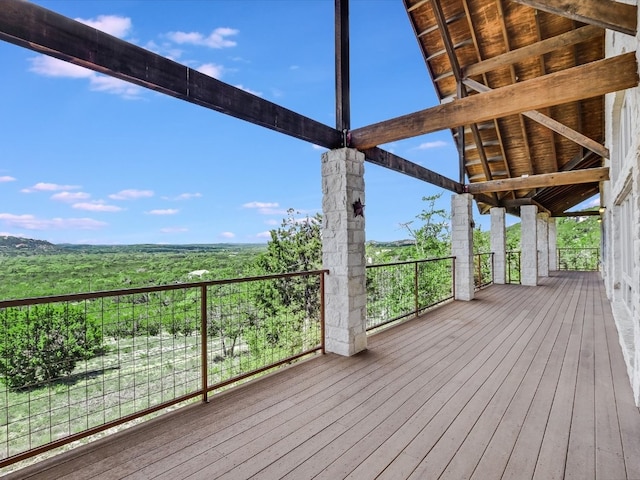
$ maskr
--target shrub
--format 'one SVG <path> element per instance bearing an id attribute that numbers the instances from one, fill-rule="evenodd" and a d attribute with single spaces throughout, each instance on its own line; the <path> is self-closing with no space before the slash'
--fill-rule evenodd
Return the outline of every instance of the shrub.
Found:
<path id="1" fill-rule="evenodd" d="M 62 305 L 39 305 L 28 308 L 20 307 L 0 309 L 0 321 L 3 331 L 0 335 L 0 373 L 3 382 L 12 390 L 28 389 L 71 373 L 78 361 L 90 358 L 102 352 L 102 334 L 96 321 L 87 318 L 83 309 L 69 304 Z"/>

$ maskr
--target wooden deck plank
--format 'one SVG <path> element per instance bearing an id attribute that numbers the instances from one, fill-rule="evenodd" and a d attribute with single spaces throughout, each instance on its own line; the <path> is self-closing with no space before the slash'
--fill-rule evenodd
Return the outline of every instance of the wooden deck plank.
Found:
<path id="1" fill-rule="evenodd" d="M 471 346 L 467 347 L 463 356 L 458 359 L 450 371 L 446 371 L 427 387 L 428 391 L 423 398 L 417 398 L 398 409 L 389 420 L 393 428 L 388 432 L 383 428 L 377 430 L 369 443 L 374 447 L 365 452 L 368 456 L 351 474 L 348 478 L 373 478 L 384 470 L 397 457 L 401 455 L 406 443 L 418 434 L 427 416 L 433 417 L 447 402 L 474 372 L 468 366 L 473 362 L 481 362 L 481 353 L 487 356 L 487 352 L 498 347 L 502 339 L 501 335 L 507 335 L 511 330 L 505 330 L 502 322 L 509 314 L 508 308 L 503 311 L 502 315 L 488 316 L 487 329 L 484 335 L 473 339 Z M 324 478 L 331 478 L 332 468 L 331 465 L 325 472 Z M 346 459 L 342 457 L 338 465 L 346 464 Z M 511 322 L 512 328 L 522 324 L 516 322 Z M 385 439 L 386 433 L 392 433 Z M 401 420 L 399 425 L 394 424 Z"/>
<path id="2" fill-rule="evenodd" d="M 601 318 L 613 323 L 613 318 L 609 315 L 605 317 L 605 310 L 599 290 L 595 285 L 592 296 L 594 321 L 595 349 L 594 353 L 595 381 L 595 404 L 594 408 L 595 428 L 595 468 L 596 478 L 625 478 L 626 474 L 624 455 L 620 430 L 611 366 L 611 357 L 605 329 L 606 321 L 596 321 Z"/>
<path id="3" fill-rule="evenodd" d="M 285 478 L 294 479 L 309 472 L 320 473 L 316 478 L 342 478 L 350 473 L 365 459 L 373 453 L 377 446 L 408 421 L 425 402 L 449 381 L 459 370 L 461 365 L 466 365 L 479 353 L 482 347 L 500 328 L 496 316 L 485 312 L 472 320 L 476 325 L 473 330 L 468 329 L 464 334 L 456 333 L 459 338 L 464 339 L 464 344 L 449 352 L 444 359 L 439 359 L 434 365 L 438 367 L 437 372 L 432 369 L 423 370 L 418 379 L 407 382 L 405 378 L 403 387 L 394 391 L 399 400 L 390 399 L 381 409 L 371 411 L 365 418 L 349 419 L 349 430 L 332 444 L 325 447 L 321 455 L 302 463 Z M 356 478 L 371 478 L 373 473 L 369 471 L 364 474 L 356 472 Z M 505 316 L 509 304 L 505 303 Z"/>
<path id="4" fill-rule="evenodd" d="M 553 353 L 562 342 L 564 324 L 555 318 L 556 312 L 570 310 L 577 302 L 577 296 L 567 295 L 567 286 L 559 285 L 554 287 L 559 293 L 542 320 L 549 325 L 539 342 L 533 342 L 527 347 L 535 351 L 518 384 L 518 371 L 514 369 L 509 376 L 471 431 L 460 448 L 444 471 L 442 478 L 458 479 L 475 477 L 481 479 L 501 477 L 515 445 L 523 424 L 543 379 L 553 361 Z M 512 382 L 516 389 L 511 396 L 507 387 Z M 569 329 L 564 328 L 566 337 Z"/>
<path id="5" fill-rule="evenodd" d="M 391 478 L 506 478 L 640 478 L 640 413 L 633 400 L 610 308 L 598 273 L 556 272 L 538 287 L 494 286 L 481 291 L 473 302 L 451 302 L 422 316 L 369 337 L 369 351 L 347 359 L 333 354 L 321 356 L 211 397 L 211 403 L 193 405 L 8 475 L 6 480 L 145 478 L 183 479 L 244 478 L 336 479 Z"/>
<path id="6" fill-rule="evenodd" d="M 515 354 L 514 346 L 519 344 L 533 326 L 525 320 L 531 311 L 523 308 L 510 324 L 516 328 L 504 328 L 483 351 L 450 382 L 447 387 L 434 396 L 435 402 L 429 402 L 400 434 L 396 440 L 393 435 L 390 439 L 404 445 L 402 463 L 412 462 L 414 470 L 436 444 L 485 383 L 502 374 L 504 365 L 510 362 Z M 379 478 L 393 478 L 395 469 L 400 459 L 398 458 L 390 463 Z"/>
<path id="7" fill-rule="evenodd" d="M 594 351 L 595 347 L 593 305 L 593 291 L 592 284 L 588 281 L 586 298 L 581 305 L 583 312 L 583 324 L 575 392 L 565 470 L 564 475 L 566 479 L 582 480 L 588 478 L 595 478 L 595 432 L 594 403 L 595 388 L 594 379 L 595 374 Z"/>
<path id="8" fill-rule="evenodd" d="M 582 335 L 583 325 L 582 318 L 584 314 L 584 305 L 586 301 L 585 291 L 579 290 L 580 299 L 576 309 L 571 316 L 572 327 L 568 345 L 560 374 L 560 379 L 557 386 L 537 460 L 533 478 L 543 480 L 560 479 L 564 478 L 567 453 L 577 378 L 578 364 Z"/>
<path id="9" fill-rule="evenodd" d="M 561 329 L 539 383 L 523 422 L 506 465 L 502 474 L 502 478 L 516 480 L 523 478 L 532 478 L 548 421 L 551 408 L 560 377 L 563 359 L 565 358 L 573 322 L 572 322 L 580 295 L 580 283 L 571 293 L 569 306 L 563 311 L 563 317 L 558 319 L 561 324 Z M 483 470 L 479 468 L 473 473 L 478 478 L 482 478 Z"/>
<path id="10" fill-rule="evenodd" d="M 530 367 L 543 340 L 547 337 L 549 329 L 553 326 L 554 315 L 549 313 L 561 296 L 562 288 L 555 288 L 553 292 L 539 308 L 529 313 L 526 318 L 529 328 L 514 344 L 509 353 L 483 385 L 480 387 L 431 451 L 425 457 L 410 478 L 435 478 L 440 477 L 463 443 L 468 437 L 473 427 L 479 422 L 481 428 L 476 431 L 485 438 L 480 442 L 485 448 L 490 439 L 485 436 L 493 432 Z M 447 475 L 445 478 L 456 478 Z"/>
<path id="11" fill-rule="evenodd" d="M 603 289 L 600 289 L 599 295 L 605 314 L 605 318 L 610 318 L 605 324 L 605 331 L 611 365 L 611 373 L 621 438 L 623 448 L 626 474 L 628 479 L 640 479 L 640 434 L 637 426 L 640 421 L 640 409 L 633 403 L 633 396 L 620 345 L 619 335 L 613 320 L 610 306 Z"/>

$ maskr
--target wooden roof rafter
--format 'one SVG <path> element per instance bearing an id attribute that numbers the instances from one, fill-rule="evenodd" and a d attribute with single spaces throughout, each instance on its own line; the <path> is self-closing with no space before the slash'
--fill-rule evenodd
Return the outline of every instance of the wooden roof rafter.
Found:
<path id="1" fill-rule="evenodd" d="M 378 145 L 475 122 L 480 122 L 514 114 L 601 95 L 615 91 L 627 89 L 638 85 L 637 65 L 634 51 L 614 57 L 604 59 L 497 89 L 481 94 L 471 96 L 353 130 L 351 134 L 351 145 L 357 148 L 368 148 Z M 546 92 L 544 96 L 538 94 L 542 91 Z"/>
<path id="2" fill-rule="evenodd" d="M 511 0 L 511 1 L 553 14 L 565 17 L 585 23 L 635 36 L 637 29 L 637 7 L 613 0 L 582 0 L 578 2 L 569 0 Z"/>

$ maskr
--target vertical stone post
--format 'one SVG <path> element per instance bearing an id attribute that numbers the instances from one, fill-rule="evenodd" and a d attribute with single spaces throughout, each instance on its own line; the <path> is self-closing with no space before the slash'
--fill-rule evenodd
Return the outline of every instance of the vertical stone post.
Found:
<path id="1" fill-rule="evenodd" d="M 549 271 L 557 271 L 557 231 L 556 218 L 551 216 L 548 220 L 548 228 L 549 250 Z"/>
<path id="2" fill-rule="evenodd" d="M 495 284 L 506 284 L 506 240 L 505 217 L 505 208 L 498 207 L 494 207 L 490 209 L 491 221 L 490 239 L 491 249 L 493 253 L 493 280 Z"/>
<path id="3" fill-rule="evenodd" d="M 354 149 L 344 148 L 323 153 L 322 158 L 323 225 L 322 230 L 323 256 L 323 267 L 331 272 L 326 276 L 325 287 L 325 345 L 326 351 L 348 356 L 352 355 L 367 348 L 366 325 L 365 215 L 355 215 L 354 202 L 365 203 L 364 190 L 364 154 Z"/>
<path id="4" fill-rule="evenodd" d="M 474 297 L 474 273 L 473 250 L 472 203 L 473 197 L 469 194 L 458 194 L 452 196 L 452 255 L 456 257 L 455 262 L 455 299 L 460 300 L 472 300 Z"/>
<path id="5" fill-rule="evenodd" d="M 537 233 L 538 255 L 538 276 L 543 277 L 549 277 L 549 238 L 548 225 L 549 213 L 539 213 L 537 216 Z"/>
<path id="6" fill-rule="evenodd" d="M 537 229 L 537 205 L 524 205 L 520 207 L 521 217 L 521 285 L 536 286 L 538 274 Z"/>

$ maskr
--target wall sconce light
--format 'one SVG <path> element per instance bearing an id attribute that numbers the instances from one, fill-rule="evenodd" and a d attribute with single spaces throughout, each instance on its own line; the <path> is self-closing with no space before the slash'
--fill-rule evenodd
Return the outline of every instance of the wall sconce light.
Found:
<path id="1" fill-rule="evenodd" d="M 606 209 L 606 207 L 602 206 L 599 208 L 599 212 L 601 215 L 605 213 Z"/>

